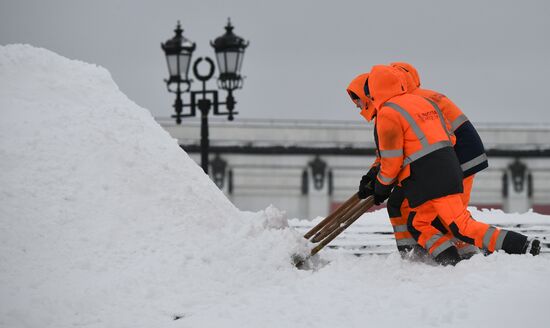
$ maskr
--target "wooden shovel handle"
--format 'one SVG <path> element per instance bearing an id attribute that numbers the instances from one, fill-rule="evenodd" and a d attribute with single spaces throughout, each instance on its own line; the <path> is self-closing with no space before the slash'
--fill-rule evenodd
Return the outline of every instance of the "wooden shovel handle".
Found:
<path id="1" fill-rule="evenodd" d="M 352 206 L 358 203 L 360 199 L 358 197 L 356 192 L 345 202 L 332 213 L 323 220 L 304 235 L 304 238 L 309 239 L 315 234 L 320 231 L 326 226 L 331 224 L 334 219 L 339 218 L 342 213 L 346 211 Z"/>
<path id="2" fill-rule="evenodd" d="M 360 217 L 369 209 L 374 205 L 374 196 L 369 196 L 366 200 L 354 207 L 351 213 L 344 223 L 335 229 L 315 247 L 311 250 L 310 257 L 317 253 L 346 229 L 352 224 Z"/>
<path id="3" fill-rule="evenodd" d="M 358 199 L 357 202 L 353 202 L 346 208 L 341 211 L 339 216 L 335 216 L 333 220 L 326 224 L 311 240 L 312 242 L 317 243 L 324 239 L 336 229 L 350 217 L 358 207 L 357 207 L 360 203 L 362 199 Z"/>

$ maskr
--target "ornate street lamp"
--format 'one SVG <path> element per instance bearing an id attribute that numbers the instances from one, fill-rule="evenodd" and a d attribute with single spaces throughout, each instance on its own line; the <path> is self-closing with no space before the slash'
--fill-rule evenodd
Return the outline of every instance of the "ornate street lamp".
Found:
<path id="1" fill-rule="evenodd" d="M 164 80 L 167 85 L 168 91 L 176 94 L 176 99 L 173 106 L 176 112 L 177 120 L 176 118 L 177 124 L 181 124 L 181 115 L 183 108 L 183 102 L 181 97 L 182 93 L 189 90 L 191 82 L 188 78 L 188 73 L 193 52 L 196 47 L 195 43 L 190 41 L 182 35 L 183 31 L 181 27 L 179 20 L 176 29 L 174 30 L 175 36 L 164 43 L 161 43 L 161 47 L 165 53 L 169 74 L 169 79 Z M 177 85 L 175 90 L 171 89 L 170 85 L 174 83 Z M 186 84 L 186 91 L 181 89 L 181 84 Z"/>
<path id="2" fill-rule="evenodd" d="M 176 35 L 161 45 L 162 49 L 165 51 L 170 78 L 168 82 L 172 83 L 177 82 L 184 82 L 189 83 L 188 75 L 192 54 L 196 47 L 195 43 L 189 40 L 182 35 L 183 31 L 179 20 L 175 31 Z"/>
<path id="3" fill-rule="evenodd" d="M 213 77 L 215 68 L 214 63 L 209 57 L 197 58 L 193 65 L 193 71 L 195 78 L 202 82 L 202 90 L 196 91 L 190 91 L 192 81 L 188 77 L 192 54 L 196 44 L 183 37 L 179 21 L 175 31 L 176 35 L 161 46 L 166 56 L 170 78 L 165 80 L 168 91 L 176 94 L 176 99 L 173 106 L 176 114 L 171 116 L 176 119 L 176 123 L 181 124 L 182 117 L 193 117 L 197 115 L 197 108 L 201 113 L 201 166 L 206 173 L 208 173 L 209 134 L 208 130 L 208 114 L 212 108 L 214 115 L 228 115 L 228 120 L 232 120 L 237 113 L 234 110 L 236 102 L 233 96 L 233 91 L 242 88 L 243 78 L 240 74 L 245 50 L 249 43 L 233 33 L 233 27 L 229 19 L 225 34 L 215 39 L 211 44 L 215 51 L 220 73 L 218 80 L 218 88 L 227 91 L 226 102 L 219 102 L 218 90 L 206 90 L 206 82 Z M 204 60 L 209 66 L 208 74 L 204 75 L 199 73 L 198 66 Z M 183 103 L 181 95 L 186 92 L 190 93 L 190 103 Z M 185 107 L 189 107 L 189 113 L 182 113 Z M 223 112 L 219 109 L 224 105 L 228 110 Z M 169 87 L 173 84 L 177 84 L 175 91 Z M 186 88 L 182 90 L 180 84 L 184 84 Z"/>
<path id="4" fill-rule="evenodd" d="M 231 24 L 230 20 L 228 20 L 225 34 L 219 37 L 213 42 L 211 40 L 211 46 L 214 48 L 218 65 L 220 71 L 220 75 L 218 79 L 218 87 L 225 90 L 231 91 L 242 87 L 242 78 L 240 73 L 245 50 L 249 43 L 232 32 L 234 28 Z"/>

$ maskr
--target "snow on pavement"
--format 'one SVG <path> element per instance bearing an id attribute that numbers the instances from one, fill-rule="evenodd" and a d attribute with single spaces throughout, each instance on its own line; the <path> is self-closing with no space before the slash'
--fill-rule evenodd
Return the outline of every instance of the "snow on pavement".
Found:
<path id="1" fill-rule="evenodd" d="M 548 320 L 543 306 L 550 292 L 550 258 L 496 254 L 487 257 L 477 256 L 452 268 L 402 261 L 398 255 L 354 257 L 331 252 L 323 253 L 323 259 L 331 261 L 313 271 L 297 271 L 289 261 L 290 255 L 306 248 L 303 239 L 288 223 L 284 213 L 271 206 L 257 213 L 242 212 L 235 208 L 193 161 L 154 120 L 148 111 L 138 106 L 121 93 L 106 70 L 95 65 L 67 59 L 47 50 L 26 45 L 0 46 L 0 242 L 0 327 L 305 327 L 432 326 L 443 327 L 488 325 L 506 327 L 540 325 Z M 489 216 L 511 220 L 518 218 L 498 212 L 487 212 Z M 384 212 L 376 212 L 370 216 L 382 217 Z"/>

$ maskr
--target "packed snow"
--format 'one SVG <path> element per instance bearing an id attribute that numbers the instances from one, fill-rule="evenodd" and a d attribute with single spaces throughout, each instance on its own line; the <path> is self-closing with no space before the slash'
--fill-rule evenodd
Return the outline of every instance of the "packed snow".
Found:
<path id="1" fill-rule="evenodd" d="M 300 233 L 289 226 L 284 212 L 271 206 L 257 213 L 239 211 L 166 132 L 154 120 L 149 112 L 135 104 L 119 91 L 107 70 L 95 65 L 68 59 L 47 50 L 26 45 L 0 46 L 0 327 L 255 327 L 373 327 L 544 326 L 549 316 L 544 312 L 550 289 L 550 258 L 546 256 L 477 255 L 455 267 L 443 267 L 404 261 L 397 254 L 356 257 L 336 252 L 324 251 L 314 270 L 297 270 L 290 261 L 291 254 L 305 251 L 307 246 Z M 533 214 L 509 215 L 496 211 L 473 213 L 507 221 L 535 218 L 544 222 L 550 217 Z M 385 211 L 380 211 L 362 216 L 361 222 L 385 220 Z"/>

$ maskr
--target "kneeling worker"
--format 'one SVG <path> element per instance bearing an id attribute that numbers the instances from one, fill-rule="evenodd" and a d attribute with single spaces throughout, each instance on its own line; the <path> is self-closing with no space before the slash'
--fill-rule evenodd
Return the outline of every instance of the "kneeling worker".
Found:
<path id="1" fill-rule="evenodd" d="M 402 72 L 406 81 L 407 92 L 426 98 L 436 103 L 444 117 L 446 121 L 448 130 L 455 135 L 456 139 L 454 149 L 459 161 L 464 177 L 462 198 L 464 206 L 467 207 L 469 202 L 475 174 L 488 167 L 488 162 L 483 143 L 478 133 L 473 125 L 459 108 L 448 98 L 444 95 L 435 91 L 421 88 L 420 77 L 415 67 L 408 63 L 402 62 L 396 62 L 389 64 Z M 408 252 L 416 243 L 410 234 L 399 232 L 406 223 L 409 211 L 408 203 L 401 189 L 396 186 L 387 202 L 388 213 L 395 232 L 396 238 L 400 252 Z M 455 239 L 455 243 L 461 256 L 468 257 L 478 252 L 478 248 Z M 439 228 L 443 233 L 448 233 L 449 229 L 437 218 L 432 224 Z"/>
<path id="2" fill-rule="evenodd" d="M 465 242 L 492 252 L 501 249 L 510 254 L 522 254 L 529 252 L 535 256 L 541 248 L 538 240 L 528 240 L 526 236 L 512 231 L 502 230 L 484 223 L 475 221 L 465 207 L 461 198 L 463 173 L 453 148 L 452 135 L 448 130 L 444 118 L 436 104 L 422 97 L 407 93 L 406 83 L 401 72 L 390 66 L 376 65 L 369 74 L 363 74 L 354 78 L 347 91 L 361 111 L 361 115 L 371 122 L 376 116 L 375 131 L 375 140 L 380 160 L 378 172 L 374 180 L 374 203 L 381 204 L 388 198 L 394 185 L 401 186 L 410 206 L 407 225 L 415 240 L 442 264 L 455 264 L 461 259 L 449 235 L 443 234 L 432 225 L 434 217 L 439 216 L 445 225 L 449 227 L 455 237 Z"/>

